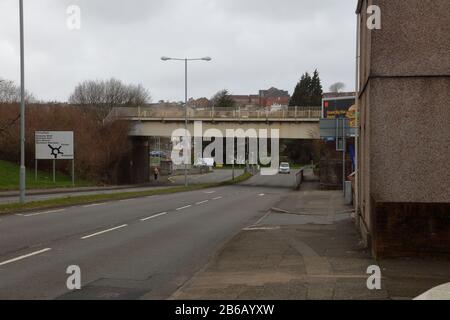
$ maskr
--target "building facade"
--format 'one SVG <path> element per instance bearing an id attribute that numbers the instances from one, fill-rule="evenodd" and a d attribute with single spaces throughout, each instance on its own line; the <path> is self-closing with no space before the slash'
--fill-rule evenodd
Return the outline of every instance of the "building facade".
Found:
<path id="1" fill-rule="evenodd" d="M 289 104 L 290 98 L 288 91 L 282 90 L 272 87 L 270 89 L 266 90 L 260 90 L 259 93 L 260 102 L 260 106 L 265 107 L 270 107 L 276 105 L 286 106 Z"/>
<path id="2" fill-rule="evenodd" d="M 357 222 L 364 240 L 372 249 L 373 254 L 377 257 L 420 256 L 441 256 L 450 257 L 450 39 L 450 0 L 359 0 L 357 9 L 358 21 L 358 84 L 357 105 L 359 112 L 358 170 L 356 204 Z M 373 16 L 373 4 L 381 9 L 381 29 L 370 29 L 367 24 Z"/>
<path id="3" fill-rule="evenodd" d="M 290 97 L 288 91 L 282 90 L 272 87 L 267 90 L 260 90 L 259 94 L 253 95 L 231 95 L 231 96 L 238 106 L 268 107 L 269 108 L 276 105 L 285 106 L 289 105 Z"/>

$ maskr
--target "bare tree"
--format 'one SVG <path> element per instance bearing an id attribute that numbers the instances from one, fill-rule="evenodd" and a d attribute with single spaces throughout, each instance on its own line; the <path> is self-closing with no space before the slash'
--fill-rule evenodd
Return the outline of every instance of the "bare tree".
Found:
<path id="1" fill-rule="evenodd" d="M 126 95 L 126 103 L 124 103 L 128 106 L 138 106 L 143 105 L 151 101 L 151 96 L 148 90 L 145 88 L 140 84 L 138 85 L 128 85 L 125 97 Z"/>
<path id="2" fill-rule="evenodd" d="M 21 100 L 21 90 L 20 86 L 17 86 L 13 81 L 2 79 L 0 79 L 0 103 L 19 103 Z M 36 102 L 36 98 L 30 93 L 27 91 L 25 91 L 25 100 L 27 103 L 31 103 Z"/>
<path id="3" fill-rule="evenodd" d="M 329 87 L 330 92 L 333 92 L 337 93 L 341 91 L 345 88 L 345 84 L 341 82 L 337 82 L 333 84 Z"/>
<path id="4" fill-rule="evenodd" d="M 69 103 L 90 108 L 88 109 L 94 111 L 100 121 L 106 117 L 114 107 L 124 106 L 129 107 L 138 107 L 151 101 L 151 97 L 147 89 L 146 89 L 141 85 L 133 85 L 135 84 L 125 85 L 119 80 L 112 78 L 108 80 L 91 80 L 85 81 L 77 85 L 69 99 Z"/>

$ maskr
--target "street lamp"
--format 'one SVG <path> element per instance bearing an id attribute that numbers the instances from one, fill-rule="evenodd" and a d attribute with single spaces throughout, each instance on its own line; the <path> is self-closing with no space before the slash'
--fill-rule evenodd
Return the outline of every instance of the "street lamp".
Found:
<path id="1" fill-rule="evenodd" d="M 20 198 L 20 203 L 25 203 L 25 187 L 26 189 L 25 180 L 25 89 L 24 60 L 24 36 L 23 13 L 23 0 L 20 0 L 19 5 L 20 27 L 20 57 L 21 79 L 21 96 L 20 119 L 20 153 L 21 151 L 20 160 Z"/>
<path id="2" fill-rule="evenodd" d="M 195 58 L 173 58 L 165 56 L 164 56 L 160 58 L 163 61 L 175 60 L 176 61 L 184 61 L 185 65 L 185 139 L 184 139 L 186 144 L 187 136 L 188 119 L 187 110 L 188 95 L 187 92 L 187 67 L 188 61 L 212 61 L 211 57 Z M 185 186 L 188 186 L 187 171 L 187 166 L 186 159 L 184 159 L 185 175 Z"/>

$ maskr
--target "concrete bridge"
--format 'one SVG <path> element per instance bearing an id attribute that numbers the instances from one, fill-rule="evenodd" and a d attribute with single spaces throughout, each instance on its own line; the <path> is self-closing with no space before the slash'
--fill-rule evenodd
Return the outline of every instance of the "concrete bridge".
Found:
<path id="1" fill-rule="evenodd" d="M 232 108 L 220 109 L 214 108 L 196 109 L 188 108 L 187 113 L 189 132 L 194 133 L 194 121 L 202 121 L 203 132 L 209 129 L 216 129 L 221 131 L 224 137 L 226 136 L 226 130 L 234 130 L 241 129 L 245 130 L 252 129 L 258 130 L 263 129 L 278 129 L 280 138 L 285 139 L 320 139 L 319 126 L 319 121 L 321 114 L 321 107 L 289 107 L 269 110 L 265 108 Z M 185 111 L 183 107 L 172 107 L 168 108 L 156 107 L 144 107 L 134 108 L 121 107 L 114 108 L 106 120 L 119 119 L 128 120 L 132 122 L 132 127 L 130 132 L 130 136 L 139 137 L 148 137 L 152 136 L 163 137 L 170 137 L 175 129 L 184 128 L 185 115 Z"/>

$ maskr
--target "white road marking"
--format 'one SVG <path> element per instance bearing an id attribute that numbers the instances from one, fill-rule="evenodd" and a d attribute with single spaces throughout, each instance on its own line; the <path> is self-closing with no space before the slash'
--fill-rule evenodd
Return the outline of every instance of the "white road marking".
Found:
<path id="1" fill-rule="evenodd" d="M 24 255 L 8 260 L 0 263 L 0 267 L 1 266 L 18 261 L 26 258 L 40 254 L 48 251 L 52 249 L 51 248 L 47 248 L 42 250 L 41 250 Z"/>
<path id="2" fill-rule="evenodd" d="M 211 200 L 218 200 L 224 198 L 221 196 L 217 197 L 216 197 Z"/>
<path id="3" fill-rule="evenodd" d="M 206 200 L 198 202 L 197 201 L 196 205 L 200 205 L 208 202 L 210 200 Z"/>
<path id="4" fill-rule="evenodd" d="M 188 208 L 192 206 L 193 205 L 186 205 L 188 206 L 181 207 L 176 209 L 176 211 L 182 210 Z"/>
<path id="5" fill-rule="evenodd" d="M 17 214 L 17 215 L 25 217 L 38 216 L 38 215 L 47 214 L 56 213 L 65 211 L 67 209 L 60 209 L 58 210 L 54 210 L 42 212 L 27 214 Z"/>
<path id="6" fill-rule="evenodd" d="M 128 225 L 126 224 L 116 227 L 105 230 L 92 234 L 85 236 L 79 239 L 85 240 L 83 239 L 86 239 L 99 235 L 115 230 L 126 227 Z"/>
<path id="7" fill-rule="evenodd" d="M 244 231 L 248 231 L 265 230 L 277 230 L 281 228 L 278 226 L 274 227 L 248 227 L 243 229 Z"/>
<path id="8" fill-rule="evenodd" d="M 260 223 L 271 213 L 271 210 L 269 210 L 268 212 L 255 223 L 243 229 L 245 230 L 248 229 L 246 230 L 257 228 Z"/>
<path id="9" fill-rule="evenodd" d="M 205 194 L 212 194 L 216 192 L 217 191 L 204 191 Z"/>
<path id="10" fill-rule="evenodd" d="M 128 202 L 134 199 L 123 199 L 119 201 L 122 202 Z"/>
<path id="11" fill-rule="evenodd" d="M 106 205 L 107 203 L 105 202 L 103 203 L 97 203 L 86 205 L 83 206 L 83 208 L 95 207 L 96 206 Z"/>
<path id="12" fill-rule="evenodd" d="M 261 197 L 265 195 L 266 194 L 262 193 L 258 195 L 261 196 Z"/>
<path id="13" fill-rule="evenodd" d="M 144 221 L 143 222 L 154 218 L 168 214 L 168 212 L 161 212 L 163 213 L 156 214 L 146 218 L 140 219 L 140 221 Z"/>

